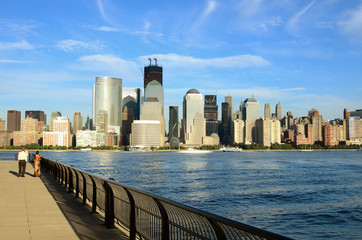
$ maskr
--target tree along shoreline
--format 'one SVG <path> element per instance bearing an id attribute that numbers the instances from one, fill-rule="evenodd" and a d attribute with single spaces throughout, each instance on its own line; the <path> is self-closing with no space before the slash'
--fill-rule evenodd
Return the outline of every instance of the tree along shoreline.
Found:
<path id="1" fill-rule="evenodd" d="M 322 146 L 318 144 L 308 145 L 302 145 L 294 146 L 290 144 L 272 144 L 271 147 L 266 147 L 260 144 L 239 144 L 231 146 L 233 147 L 240 148 L 246 151 L 250 150 L 251 151 L 284 151 L 284 150 L 288 151 L 313 150 L 356 150 L 361 149 L 362 145 L 348 145 L 326 146 Z M 93 147 L 89 146 L 85 147 L 69 147 L 69 148 L 62 146 L 42 146 L 38 144 L 28 144 L 21 146 L 6 146 L 0 147 L 0 151 L 19 150 L 23 148 L 30 150 L 55 151 L 81 151 L 82 149 L 89 148 L 96 151 L 98 150 L 107 151 L 130 151 L 133 149 L 129 146 L 113 147 L 107 146 Z M 224 146 L 220 145 L 205 145 L 196 147 L 188 146 L 180 146 L 180 148 L 171 148 L 167 146 L 163 147 L 149 147 L 149 151 L 172 151 L 183 150 L 191 148 L 197 150 L 203 150 L 218 151 Z"/>

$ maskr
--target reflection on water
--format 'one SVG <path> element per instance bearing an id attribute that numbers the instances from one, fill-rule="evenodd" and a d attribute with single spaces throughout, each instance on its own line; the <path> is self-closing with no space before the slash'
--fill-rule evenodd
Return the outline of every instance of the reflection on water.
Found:
<path id="1" fill-rule="evenodd" d="M 361 196 L 362 188 L 362 152 L 245 152 L 239 153 L 228 153 L 216 152 L 204 154 L 183 154 L 172 152 L 128 153 L 122 152 L 42 152 L 41 155 L 75 167 L 104 178 L 114 178 L 117 182 L 143 190 L 226 217 L 258 227 L 299 239 L 359 239 L 362 234 L 361 230 L 362 222 L 362 200 Z"/>

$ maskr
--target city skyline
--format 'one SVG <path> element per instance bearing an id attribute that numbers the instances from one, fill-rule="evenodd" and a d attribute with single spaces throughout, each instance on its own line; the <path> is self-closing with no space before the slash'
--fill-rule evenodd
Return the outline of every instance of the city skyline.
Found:
<path id="1" fill-rule="evenodd" d="M 196 88 L 203 96 L 217 94 L 219 107 L 225 96 L 234 96 L 234 112 L 243 100 L 254 95 L 261 105 L 270 102 L 272 109 L 280 101 L 284 116 L 288 110 L 296 117 L 306 116 L 309 109 L 317 108 L 325 120 L 343 117 L 343 109 L 354 110 L 361 108 L 362 99 L 361 94 L 362 71 L 360 67 L 362 52 L 362 4 L 357 2 L 333 1 L 219 1 L 213 0 L 194 2 L 171 3 L 166 1 L 145 1 L 140 4 L 98 0 L 86 2 L 65 1 L 61 4 L 38 0 L 38 5 L 26 1 L 14 1 L 0 3 L 4 11 L 0 19 L 0 84 L 0 118 L 6 119 L 7 110 L 20 110 L 23 118 L 26 110 L 42 110 L 49 116 L 54 110 L 71 119 L 75 112 L 81 112 L 83 117 L 92 116 L 92 89 L 95 77 L 106 76 L 123 79 L 123 87 L 143 88 L 143 67 L 148 64 L 148 57 L 158 59 L 158 64 L 163 66 L 163 81 L 165 96 L 165 116 L 168 116 L 168 106 L 178 106 L 181 111 L 183 97 L 189 89 Z M 260 116 L 263 116 L 263 107 L 260 107 Z"/>

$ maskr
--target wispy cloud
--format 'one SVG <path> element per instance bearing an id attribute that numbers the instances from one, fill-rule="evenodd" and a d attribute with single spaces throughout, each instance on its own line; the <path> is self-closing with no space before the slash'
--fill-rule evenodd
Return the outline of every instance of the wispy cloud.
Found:
<path id="1" fill-rule="evenodd" d="M 95 50 L 99 50 L 105 47 L 104 46 L 104 45 L 98 41 L 92 42 L 85 42 L 70 39 L 66 40 L 59 41 L 56 46 L 64 51 L 69 52 L 84 49 Z"/>
<path id="2" fill-rule="evenodd" d="M 0 63 L 29 63 L 30 61 L 17 60 L 5 59 L 0 59 Z"/>
<path id="3" fill-rule="evenodd" d="M 194 24 L 192 28 L 195 29 L 196 29 L 205 22 L 206 22 L 210 15 L 215 11 L 218 4 L 217 3 L 215 0 L 208 0 L 207 3 L 200 16 Z"/>
<path id="4" fill-rule="evenodd" d="M 177 67 L 182 66 L 188 66 L 198 68 L 207 67 L 230 68 L 239 68 L 256 67 L 260 67 L 270 65 L 269 61 L 266 60 L 259 56 L 247 55 L 241 55 L 219 58 L 214 58 L 206 59 L 198 58 L 190 56 L 185 56 L 174 54 L 155 54 L 156 58 L 161 60 L 170 67 L 175 66 Z M 147 56 L 143 56 L 138 59 L 142 60 L 147 58 Z"/>
<path id="5" fill-rule="evenodd" d="M 100 14 L 105 21 L 107 20 L 107 18 L 104 7 L 103 0 L 97 0 L 97 6 Z"/>
<path id="6" fill-rule="evenodd" d="M 24 40 L 23 40 L 19 42 L 0 42 L 0 50 L 30 50 L 34 49 L 34 46 L 33 46 L 26 41 Z"/>
<path id="7" fill-rule="evenodd" d="M 32 22 L 18 21 L 16 21 L 8 19 L 0 19 L 0 32 L 10 33 L 14 33 L 21 36 L 34 33 L 33 30 L 34 29 L 38 26 Z"/>
<path id="8" fill-rule="evenodd" d="M 360 5 L 357 9 L 346 12 L 345 16 L 346 16 L 344 19 L 338 22 L 338 26 L 340 27 L 342 32 L 348 35 L 353 37 L 353 40 L 357 40 L 356 36 L 360 42 L 362 39 L 362 5 Z"/>
<path id="9" fill-rule="evenodd" d="M 315 0 L 314 0 L 308 4 L 308 5 L 298 12 L 291 18 L 289 20 L 286 27 L 287 27 L 287 30 L 294 34 L 297 34 L 297 30 L 298 32 L 301 17 L 314 5 L 315 1 Z"/>

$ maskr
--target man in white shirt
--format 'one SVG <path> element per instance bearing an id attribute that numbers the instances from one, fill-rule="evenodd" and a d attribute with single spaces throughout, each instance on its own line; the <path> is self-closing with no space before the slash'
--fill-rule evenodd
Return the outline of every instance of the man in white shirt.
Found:
<path id="1" fill-rule="evenodd" d="M 19 172 L 18 178 L 19 177 L 25 177 L 26 163 L 26 161 L 28 157 L 28 152 L 23 148 L 21 152 L 18 153 Z"/>

